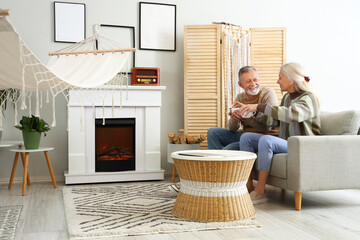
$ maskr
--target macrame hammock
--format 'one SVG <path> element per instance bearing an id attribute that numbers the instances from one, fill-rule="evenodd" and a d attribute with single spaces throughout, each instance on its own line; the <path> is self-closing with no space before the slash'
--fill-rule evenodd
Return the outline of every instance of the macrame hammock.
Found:
<path id="1" fill-rule="evenodd" d="M 55 97 L 62 93 L 68 103 L 69 90 L 74 89 L 79 90 L 83 89 L 90 90 L 92 96 L 88 95 L 89 91 L 84 91 L 78 95 L 78 101 L 82 107 L 84 103 L 92 103 L 94 111 L 94 94 L 103 99 L 109 95 L 109 90 L 113 97 L 115 90 L 120 88 L 120 106 L 122 106 L 122 85 L 125 81 L 127 87 L 128 81 L 128 77 L 126 73 L 129 72 L 127 61 L 130 61 L 130 52 L 135 51 L 135 48 L 124 48 L 118 43 L 99 35 L 99 25 L 95 25 L 95 32 L 93 36 L 53 53 L 49 53 L 50 59 L 46 66 L 35 56 L 22 40 L 14 28 L 6 18 L 9 14 L 9 10 L 0 10 L 0 110 L 5 108 L 7 103 L 13 103 L 15 110 L 15 124 L 17 124 L 17 106 L 20 105 L 22 110 L 28 109 L 30 115 L 40 116 L 40 108 L 42 108 L 44 99 L 48 103 L 52 98 L 52 104 L 53 118 L 51 126 L 56 126 L 55 105 Z M 31 100 L 34 93 L 36 96 L 35 112 L 33 113 L 31 107 Z M 2 114 L 0 114 L 0 130 L 2 130 Z M 105 88 L 104 85 L 111 85 Z M 118 74 L 121 72 L 125 74 Z"/>

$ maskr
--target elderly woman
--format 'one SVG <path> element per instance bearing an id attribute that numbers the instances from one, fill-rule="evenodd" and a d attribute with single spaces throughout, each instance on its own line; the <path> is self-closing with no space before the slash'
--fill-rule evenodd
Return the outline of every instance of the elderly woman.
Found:
<path id="1" fill-rule="evenodd" d="M 288 92 L 283 96 L 280 106 L 275 106 L 268 104 L 254 104 L 242 105 L 240 109 L 242 113 L 253 111 L 261 112 L 270 117 L 267 124 L 269 125 L 273 124 L 273 121 L 278 121 L 280 125 L 279 137 L 268 135 L 264 135 L 256 133 L 244 133 L 241 137 L 239 142 L 240 150 L 252 152 L 258 151 L 258 165 L 259 175 L 258 184 L 254 190 L 251 174 L 247 185 L 253 204 L 263 203 L 267 201 L 265 190 L 265 186 L 269 173 L 274 153 L 287 153 L 287 140 L 290 136 L 305 135 L 320 135 L 320 116 L 319 103 L 317 97 L 312 91 L 308 83 L 310 79 L 301 65 L 297 63 L 287 63 L 280 68 L 278 83 L 282 92 Z"/>

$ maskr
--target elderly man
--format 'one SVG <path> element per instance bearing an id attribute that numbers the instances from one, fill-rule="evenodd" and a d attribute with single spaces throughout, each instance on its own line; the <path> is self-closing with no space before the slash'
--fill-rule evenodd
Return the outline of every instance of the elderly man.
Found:
<path id="1" fill-rule="evenodd" d="M 216 127 L 210 128 L 207 133 L 208 149 L 239 150 L 239 143 L 240 137 L 243 132 L 253 132 L 266 134 L 277 135 L 277 131 L 273 129 L 265 124 L 268 117 L 262 113 L 258 112 L 251 116 L 248 114 L 241 116 L 240 110 L 235 110 L 234 112 L 230 111 L 229 113 L 230 117 L 228 124 L 228 129 Z M 259 84 L 258 74 L 255 68 L 251 66 L 244 66 L 239 71 L 239 86 L 244 89 L 244 92 L 239 94 L 236 98 L 233 108 L 240 108 L 242 104 L 258 104 L 262 103 L 265 104 L 269 103 L 272 105 L 278 105 L 278 100 L 273 89 L 269 88 L 261 88 Z"/>

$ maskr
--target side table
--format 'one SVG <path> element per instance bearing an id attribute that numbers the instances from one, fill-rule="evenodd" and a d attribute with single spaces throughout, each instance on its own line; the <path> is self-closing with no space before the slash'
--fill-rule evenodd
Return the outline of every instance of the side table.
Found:
<path id="1" fill-rule="evenodd" d="M 171 156 L 171 154 L 172 152 L 188 150 L 200 150 L 200 143 L 196 144 L 174 144 L 168 143 L 167 152 L 167 162 L 173 164 L 172 177 L 172 183 L 174 183 L 175 182 L 176 168 L 173 160 Z"/>
<path id="2" fill-rule="evenodd" d="M 12 171 L 8 189 L 10 190 L 12 186 L 17 164 L 19 154 L 25 154 L 23 161 L 24 165 L 23 184 L 22 191 L 22 195 L 25 195 L 26 191 L 26 180 L 28 177 L 28 170 L 29 154 L 35 152 L 44 152 L 45 157 L 49 170 L 52 180 L 54 188 L 57 188 L 57 186 L 49 156 L 48 151 L 50 151 L 54 149 L 53 147 L 42 147 L 38 149 L 9 149 L 10 151 L 15 152 L 15 156 Z"/>
<path id="3" fill-rule="evenodd" d="M 23 142 L 21 141 L 0 141 L 0 148 L 3 147 L 10 147 L 18 145 L 18 146 L 22 146 L 23 144 Z"/>
<path id="4" fill-rule="evenodd" d="M 175 163 L 180 179 L 180 191 L 176 199 L 172 213 L 175 216 L 183 219 L 202 222 L 223 222 L 240 220 L 253 218 L 256 213 L 246 186 L 247 181 L 257 155 L 253 153 L 242 151 L 218 150 L 190 150 L 174 152 L 171 155 Z"/>
<path id="5" fill-rule="evenodd" d="M 0 141 L 0 148 L 10 147 L 17 146 L 20 150 L 23 146 L 23 142 L 21 141 Z M 24 161 L 25 157 L 24 153 L 21 153 L 21 156 L 23 165 L 24 167 Z M 29 174 L 28 173 L 27 180 L 28 185 L 31 185 L 30 180 Z"/>

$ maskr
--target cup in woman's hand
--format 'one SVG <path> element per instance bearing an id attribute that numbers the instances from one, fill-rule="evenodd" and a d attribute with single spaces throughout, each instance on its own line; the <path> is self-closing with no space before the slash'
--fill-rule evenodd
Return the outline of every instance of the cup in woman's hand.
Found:
<path id="1" fill-rule="evenodd" d="M 249 118 L 253 116 L 254 114 L 255 116 L 256 111 L 251 112 L 245 111 L 247 112 L 243 112 L 245 113 L 240 116 L 243 118 Z M 232 108 L 229 110 L 233 113 L 237 110 L 241 109 L 239 108 Z"/>

